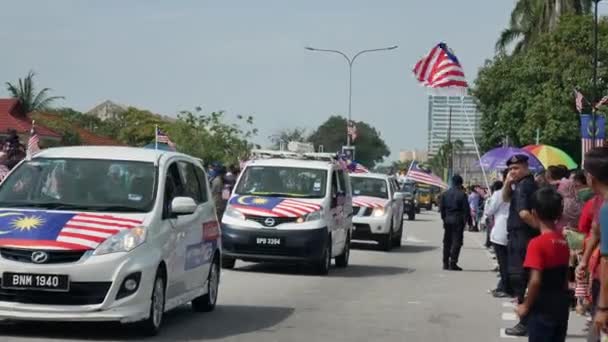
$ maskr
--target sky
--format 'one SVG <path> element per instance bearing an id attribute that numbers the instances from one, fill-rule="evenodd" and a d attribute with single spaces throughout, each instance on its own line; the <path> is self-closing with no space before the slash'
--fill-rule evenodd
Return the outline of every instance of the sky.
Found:
<path id="1" fill-rule="evenodd" d="M 106 99 L 172 116 L 200 105 L 206 112 L 224 110 L 231 119 L 238 114 L 255 116 L 255 126 L 261 130 L 255 141 L 268 146 L 268 137 L 286 128 L 305 128 L 311 131 L 333 114 L 346 116 L 348 103 L 348 69 L 346 61 L 339 55 L 306 51 L 305 46 L 342 50 L 350 56 L 360 50 L 398 45 L 397 50 L 361 55 L 353 66 L 352 119 L 369 123 L 378 129 L 392 152 L 391 158 L 398 158 L 399 149 L 426 148 L 428 110 L 427 91 L 418 85 L 411 73 L 412 66 L 438 42 L 445 41 L 459 57 L 471 84 L 486 59 L 493 56 L 496 39 L 508 22 L 514 0 L 442 0 L 424 1 L 402 0 L 290 0 L 242 0 L 224 1 L 190 0 L 163 1 L 155 0 L 63 0 L 45 1 L 3 1 L 0 16 L 0 82 L 15 81 L 33 69 L 36 73 L 38 86 L 53 88 L 53 94 L 66 97 L 56 105 L 87 111 Z M 0 98 L 8 95 L 4 87 L 0 87 Z"/>

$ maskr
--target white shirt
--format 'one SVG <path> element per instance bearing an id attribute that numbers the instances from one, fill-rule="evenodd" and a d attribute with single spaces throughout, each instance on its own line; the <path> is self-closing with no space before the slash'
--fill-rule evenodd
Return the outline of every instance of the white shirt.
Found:
<path id="1" fill-rule="evenodd" d="M 503 201 L 502 196 L 502 189 L 494 193 L 491 197 L 489 205 L 486 210 L 488 216 L 494 216 L 494 225 L 491 231 L 490 240 L 493 243 L 505 246 L 507 245 L 508 238 L 507 227 L 507 221 L 509 214 L 509 210 L 510 204 Z"/>

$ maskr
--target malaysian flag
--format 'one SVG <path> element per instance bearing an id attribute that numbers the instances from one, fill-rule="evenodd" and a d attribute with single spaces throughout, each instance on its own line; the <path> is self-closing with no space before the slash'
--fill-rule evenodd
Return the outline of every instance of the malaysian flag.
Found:
<path id="1" fill-rule="evenodd" d="M 603 97 L 594 107 L 596 110 L 598 109 L 605 104 L 608 103 L 608 95 L 607 95 Z"/>
<path id="2" fill-rule="evenodd" d="M 269 217 L 300 217 L 313 212 L 317 211 L 321 209 L 321 205 L 298 200 L 273 197 L 266 197 L 243 195 L 245 196 L 235 196 L 230 201 L 231 206 L 246 215 Z"/>
<path id="3" fill-rule="evenodd" d="M 358 136 L 357 132 L 357 128 L 354 122 L 353 121 L 349 121 L 347 125 L 347 133 L 351 138 L 354 142 Z"/>
<path id="4" fill-rule="evenodd" d="M 458 59 L 447 46 L 445 43 L 439 43 L 425 57 L 418 61 L 413 70 L 416 79 L 425 86 L 433 88 L 467 88 L 468 86 L 465 77 L 464 71 Z"/>
<path id="5" fill-rule="evenodd" d="M 175 145 L 170 139 L 168 135 L 158 127 L 156 127 L 156 142 L 159 143 L 163 143 L 168 145 L 172 147 L 175 147 Z"/>
<path id="6" fill-rule="evenodd" d="M 582 114 L 583 107 L 583 103 L 585 99 L 582 93 L 577 89 L 574 90 L 575 94 L 575 104 L 576 108 L 580 115 L 581 114 Z"/>
<path id="7" fill-rule="evenodd" d="M 433 175 L 431 172 L 421 168 L 417 162 L 413 161 L 409 171 L 406 176 L 406 179 L 443 188 L 448 188 L 447 184 L 443 182 L 443 180 L 437 176 Z"/>
<path id="8" fill-rule="evenodd" d="M 143 221 L 111 215 L 99 215 L 80 213 L 68 213 L 37 211 L 0 211 L 0 246 L 26 247 L 31 248 L 79 250 L 90 250 L 94 249 L 108 238 L 126 229 L 131 229 L 140 225 Z"/>
<path id="9" fill-rule="evenodd" d="M 353 206 L 371 208 L 381 208 L 385 207 L 387 203 L 386 199 L 382 199 L 377 197 L 363 196 L 354 196 L 352 200 Z"/>
<path id="10" fill-rule="evenodd" d="M 580 114 L 581 120 L 581 141 L 583 161 L 586 153 L 590 150 L 595 147 L 600 147 L 604 145 L 605 133 L 605 117 L 602 115 L 596 115 L 595 136 L 595 143 L 593 137 L 593 122 L 591 114 Z"/>
<path id="11" fill-rule="evenodd" d="M 30 158 L 37 153 L 41 151 L 40 150 L 39 144 L 40 140 L 38 135 L 35 130 L 34 121 L 32 121 L 32 125 L 30 133 L 30 136 L 28 140 L 28 143 L 26 151 L 28 158 Z"/>

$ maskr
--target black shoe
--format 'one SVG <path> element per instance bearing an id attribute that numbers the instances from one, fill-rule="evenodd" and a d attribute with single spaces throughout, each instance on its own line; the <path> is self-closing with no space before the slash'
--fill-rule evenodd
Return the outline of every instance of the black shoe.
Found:
<path id="1" fill-rule="evenodd" d="M 443 270 L 449 270 L 449 264 L 445 263 L 443 265 Z"/>
<path id="2" fill-rule="evenodd" d="M 493 297 L 496 298 L 506 298 L 511 297 L 508 294 L 502 291 L 494 291 L 493 293 Z"/>
<path id="3" fill-rule="evenodd" d="M 520 323 L 511 328 L 507 328 L 505 331 L 505 334 L 511 336 L 527 336 L 528 332 L 527 327 Z"/>
<path id="4" fill-rule="evenodd" d="M 460 268 L 457 264 L 453 264 L 450 266 L 450 270 L 455 271 L 461 271 L 464 269 Z"/>

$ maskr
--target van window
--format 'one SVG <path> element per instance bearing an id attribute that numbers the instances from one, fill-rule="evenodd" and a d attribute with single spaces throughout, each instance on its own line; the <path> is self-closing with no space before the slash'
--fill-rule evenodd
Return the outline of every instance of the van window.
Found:
<path id="1" fill-rule="evenodd" d="M 328 170 L 280 166 L 251 166 L 246 168 L 237 185 L 235 192 L 238 195 L 252 195 L 302 198 L 325 198 L 327 183 Z"/>
<path id="2" fill-rule="evenodd" d="M 347 187 L 344 172 L 343 170 L 337 170 L 339 188 L 341 192 L 346 193 L 347 191 Z"/>
<path id="3" fill-rule="evenodd" d="M 185 195 L 194 199 L 197 204 L 203 202 L 203 198 L 201 194 L 201 189 L 196 173 L 194 165 L 180 160 L 177 164 L 178 164 L 184 185 Z"/>
<path id="4" fill-rule="evenodd" d="M 340 189 L 339 188 L 337 173 L 338 172 L 332 172 L 332 176 L 331 185 L 332 196 L 336 195 Z"/>
<path id="5" fill-rule="evenodd" d="M 164 195 L 163 212 L 163 217 L 168 217 L 170 210 L 172 200 L 176 197 L 185 196 L 184 186 L 183 186 L 179 170 L 176 163 L 172 163 L 168 168 L 166 178 Z"/>
<path id="6" fill-rule="evenodd" d="M 207 202 L 208 200 L 208 185 L 206 177 L 204 171 L 199 167 L 195 167 L 195 171 L 197 178 L 199 182 L 201 197 L 201 202 Z"/>

